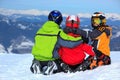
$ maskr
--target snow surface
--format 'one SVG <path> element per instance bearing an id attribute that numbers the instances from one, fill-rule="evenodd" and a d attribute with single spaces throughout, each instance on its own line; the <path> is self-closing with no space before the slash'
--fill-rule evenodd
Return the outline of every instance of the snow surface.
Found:
<path id="1" fill-rule="evenodd" d="M 93 70 L 88 70 L 83 72 L 81 71 L 82 72 L 70 73 L 72 74 L 68 73 L 63 73 L 63 72 L 51 75 L 46 76 L 41 74 L 32 74 L 29 69 L 30 65 L 31 65 L 32 61 L 33 58 L 31 54 L 4 54 L 6 53 L 2 54 L 0 52 L 0 80 L 120 80 L 120 51 L 115 51 L 113 52 L 112 50 L 111 54 L 112 64 L 108 66 L 105 66 L 99 67 Z"/>

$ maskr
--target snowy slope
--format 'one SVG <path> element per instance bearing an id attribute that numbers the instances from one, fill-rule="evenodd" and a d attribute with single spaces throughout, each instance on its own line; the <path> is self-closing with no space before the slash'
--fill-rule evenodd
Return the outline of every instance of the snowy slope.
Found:
<path id="1" fill-rule="evenodd" d="M 33 58 L 31 54 L 0 54 L 0 80 L 120 80 L 120 52 L 111 52 L 112 64 L 108 66 L 103 66 L 98 68 L 94 70 L 91 70 L 83 72 L 78 72 L 70 74 L 63 73 L 59 73 L 52 75 L 46 76 L 39 74 L 35 75 L 37 74 L 32 74 L 29 69 L 29 68 L 31 64 L 32 58 Z"/>

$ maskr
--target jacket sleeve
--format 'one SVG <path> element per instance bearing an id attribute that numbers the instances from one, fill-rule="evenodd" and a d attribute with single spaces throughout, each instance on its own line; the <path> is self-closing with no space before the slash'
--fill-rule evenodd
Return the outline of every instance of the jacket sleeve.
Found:
<path id="1" fill-rule="evenodd" d="M 59 54 L 58 51 L 62 45 L 64 47 L 72 48 L 82 43 L 83 41 L 84 40 L 75 41 L 65 40 L 60 37 L 58 37 L 58 40 L 54 48 L 53 53 L 53 58 L 59 58 Z"/>
<path id="2" fill-rule="evenodd" d="M 106 27 L 105 31 L 107 35 L 108 36 L 112 36 L 112 28 L 110 27 Z"/>
<path id="3" fill-rule="evenodd" d="M 96 29 L 92 29 L 94 30 L 88 32 L 88 36 L 92 39 L 96 38 L 102 34 L 102 32 Z"/>
<path id="4" fill-rule="evenodd" d="M 110 30 L 106 29 L 105 30 L 105 34 L 106 32 L 107 36 L 110 36 Z"/>
<path id="5" fill-rule="evenodd" d="M 60 37 L 58 39 L 58 44 L 61 46 L 72 48 L 82 43 L 84 41 L 82 39 L 77 41 L 65 40 Z"/>
<path id="6" fill-rule="evenodd" d="M 59 58 L 58 49 L 59 51 L 60 46 L 68 47 L 71 48 L 76 46 L 82 43 L 83 42 L 81 37 L 75 38 L 71 36 L 68 35 L 61 30 L 59 34 L 58 32 L 58 39 L 53 51 L 53 58 Z"/>
<path id="7" fill-rule="evenodd" d="M 93 29 L 93 30 L 88 32 L 88 36 L 92 39 L 94 39 L 101 35 L 104 31 L 108 37 L 109 36 L 111 35 L 111 32 L 109 28 L 105 28 L 105 30 L 103 31 L 101 31 L 97 29 Z"/>
<path id="8" fill-rule="evenodd" d="M 80 29 L 77 29 L 75 33 L 76 34 L 78 34 L 85 38 L 88 38 L 88 32 Z"/>
<path id="9" fill-rule="evenodd" d="M 67 35 L 67 34 L 62 31 L 64 30 L 61 30 L 59 35 L 62 39 L 67 40 L 73 41 L 77 41 L 83 39 L 80 37 L 75 37 L 77 38 Z"/>

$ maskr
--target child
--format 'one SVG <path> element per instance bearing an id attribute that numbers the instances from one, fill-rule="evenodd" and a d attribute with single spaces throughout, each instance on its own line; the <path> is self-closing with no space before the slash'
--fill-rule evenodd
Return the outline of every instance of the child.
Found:
<path id="1" fill-rule="evenodd" d="M 94 52 L 96 53 L 97 63 L 98 66 L 104 65 L 108 65 L 111 64 L 110 53 L 110 48 L 109 43 L 110 45 L 110 39 L 112 34 L 111 30 L 112 32 L 112 28 L 110 26 L 106 25 L 106 18 L 104 14 L 100 12 L 96 12 L 92 15 L 91 20 L 91 24 L 93 28 L 93 29 L 90 33 L 89 31 L 89 35 L 92 40 L 92 45 L 94 48 Z"/>
<path id="2" fill-rule="evenodd" d="M 93 49 L 96 55 L 97 61 L 97 62 L 93 60 L 91 64 L 90 63 L 90 68 L 92 69 L 97 66 L 106 65 L 107 65 L 111 64 L 110 53 L 110 48 L 109 43 L 110 45 L 110 39 L 112 35 L 112 28 L 110 26 L 106 25 L 106 18 L 104 14 L 100 12 L 96 12 L 92 15 L 91 20 L 91 24 L 93 28 L 93 29 L 94 30 L 90 31 L 84 33 L 86 36 L 88 32 L 88 37 L 90 37 L 92 41 L 92 46 L 95 48 Z M 81 34 L 81 30 L 78 29 L 76 32 L 76 34 Z"/>
<path id="3" fill-rule="evenodd" d="M 50 12 L 48 16 L 48 20 L 37 32 L 35 38 L 35 43 L 32 49 L 32 54 L 34 58 L 34 59 L 30 68 L 31 72 L 35 73 L 36 74 L 41 73 L 45 75 L 48 75 L 58 71 L 61 68 L 57 65 L 59 65 L 59 59 L 58 61 L 59 56 L 58 56 L 57 52 L 59 48 L 59 46 L 73 47 L 82 42 L 81 37 L 74 38 L 74 37 L 69 36 L 62 31 L 59 27 L 59 26 L 61 23 L 63 19 L 62 15 L 59 11 L 55 10 L 54 10 Z"/>
<path id="4" fill-rule="evenodd" d="M 60 57 L 63 63 L 62 65 L 61 63 L 62 69 L 63 67 L 64 72 L 74 72 L 79 71 L 83 70 L 82 71 L 86 70 L 90 63 L 90 62 L 85 61 L 86 55 L 86 53 L 91 56 L 93 57 L 95 54 L 92 48 L 93 47 L 89 45 L 84 42 L 85 43 L 82 43 L 75 47 L 71 48 L 66 47 L 62 46 L 60 47 L 59 52 Z M 84 36 L 87 36 L 83 33 L 85 32 L 81 30 L 81 34 L 77 35 L 79 34 L 75 34 L 76 30 L 79 29 L 80 21 L 78 17 L 79 16 L 71 15 L 73 16 L 68 16 L 66 19 L 66 29 L 65 27 L 64 32 L 71 36 L 75 37 L 79 37 L 83 35 L 83 37 L 84 39 Z"/>

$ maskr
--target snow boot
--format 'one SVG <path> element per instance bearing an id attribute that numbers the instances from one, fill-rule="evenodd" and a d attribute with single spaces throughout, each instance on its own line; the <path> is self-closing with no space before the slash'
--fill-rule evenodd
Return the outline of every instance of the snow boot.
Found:
<path id="1" fill-rule="evenodd" d="M 35 74 L 40 74 L 41 72 L 41 66 L 39 61 L 35 59 L 32 61 L 32 64 L 30 68 L 31 72 Z"/>
<path id="2" fill-rule="evenodd" d="M 83 65 L 80 64 L 77 68 L 73 71 L 74 73 L 78 71 L 83 71 Z"/>
<path id="3" fill-rule="evenodd" d="M 49 61 L 46 68 L 43 72 L 44 75 L 49 75 L 53 74 L 54 71 L 57 70 L 57 66 L 55 62 L 53 61 Z"/>
<path id="4" fill-rule="evenodd" d="M 63 72 L 67 73 L 71 73 L 72 71 L 73 70 L 69 67 L 70 66 L 64 63 L 60 63 L 62 64 L 60 65 L 63 71 Z"/>
<path id="5" fill-rule="evenodd" d="M 87 60 L 86 60 L 78 66 L 75 70 L 75 72 L 78 71 L 84 71 L 88 69 L 91 62 Z"/>
<path id="6" fill-rule="evenodd" d="M 99 59 L 97 63 L 98 63 L 98 66 L 106 65 L 110 65 L 111 64 L 111 60 L 109 56 L 105 56 L 101 59 Z"/>
<path id="7" fill-rule="evenodd" d="M 93 60 L 90 65 L 90 67 L 89 65 L 90 69 L 95 69 L 97 66 L 97 60 Z"/>

